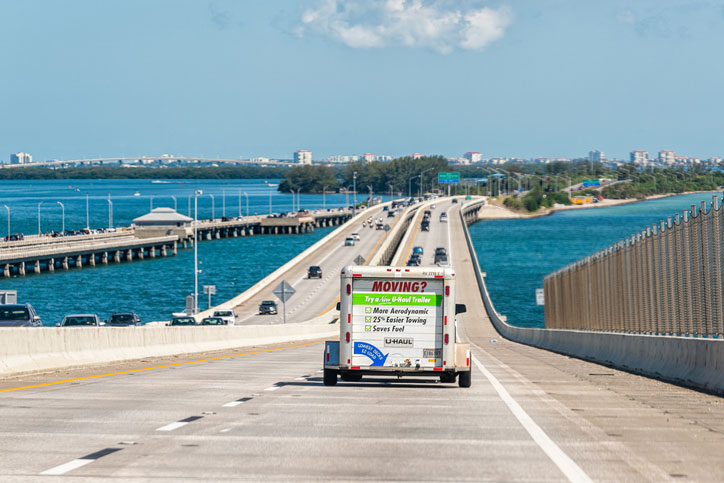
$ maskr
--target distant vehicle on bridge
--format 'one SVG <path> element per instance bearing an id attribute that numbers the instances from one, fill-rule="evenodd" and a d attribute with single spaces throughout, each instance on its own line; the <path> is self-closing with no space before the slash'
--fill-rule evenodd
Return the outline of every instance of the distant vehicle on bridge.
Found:
<path id="1" fill-rule="evenodd" d="M 277 315 L 278 311 L 276 302 L 269 300 L 264 300 L 259 306 L 259 315 Z"/>
<path id="2" fill-rule="evenodd" d="M 193 317 L 173 317 L 170 322 L 168 326 L 194 326 L 198 325 Z"/>
<path id="3" fill-rule="evenodd" d="M 112 313 L 106 324 L 106 325 L 118 327 L 123 326 L 137 326 L 141 325 L 141 320 L 135 312 L 127 312 L 123 313 Z"/>
<path id="4" fill-rule="evenodd" d="M 316 278 L 322 279 L 323 277 L 322 272 L 322 268 L 319 266 L 310 266 L 308 269 L 307 279 Z"/>
<path id="5" fill-rule="evenodd" d="M 229 325 L 220 317 L 207 317 L 203 319 L 202 320 L 200 325 Z"/>
<path id="6" fill-rule="evenodd" d="M 74 314 L 65 316 L 59 326 L 64 327 L 99 327 L 105 325 L 96 314 Z"/>
<path id="7" fill-rule="evenodd" d="M 42 321 L 31 304 L 4 304 L 0 306 L 0 327 L 29 327 L 33 326 L 38 327 L 42 325 Z"/>
<path id="8" fill-rule="evenodd" d="M 236 316 L 233 310 L 215 310 L 213 313 L 213 317 L 217 317 L 222 319 L 227 325 L 235 325 L 236 321 Z"/>

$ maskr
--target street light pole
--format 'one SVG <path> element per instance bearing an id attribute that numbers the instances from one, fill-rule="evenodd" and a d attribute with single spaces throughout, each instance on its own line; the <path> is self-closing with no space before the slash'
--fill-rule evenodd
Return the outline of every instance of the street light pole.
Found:
<path id="1" fill-rule="evenodd" d="M 7 211 L 7 222 L 8 242 L 10 239 L 10 233 L 11 235 L 10 226 L 10 210 L 8 206 L 4 204 L 3 206 L 4 206 Z"/>
<path id="2" fill-rule="evenodd" d="M 424 173 L 433 169 L 435 168 L 428 168 L 428 169 L 421 171 L 420 178 L 420 198 L 424 197 L 423 196 L 423 177 Z"/>
<path id="3" fill-rule="evenodd" d="M 187 213 L 190 218 L 191 215 L 191 199 L 192 195 L 188 195 L 188 209 Z"/>
<path id="4" fill-rule="evenodd" d="M 325 194 L 326 186 L 323 186 L 322 192 L 323 196 L 323 210 L 327 209 L 326 208 L 325 198 Z"/>
<path id="5" fill-rule="evenodd" d="M 62 232 L 60 233 L 64 234 L 65 232 L 65 211 L 63 202 L 57 201 L 57 205 L 58 203 L 61 207 L 62 211 Z"/>
<path id="6" fill-rule="evenodd" d="M 154 210 L 153 209 L 153 199 L 155 195 L 150 195 L 150 211 Z"/>
<path id="7" fill-rule="evenodd" d="M 225 189 L 222 188 L 222 218 L 226 217 L 225 216 Z"/>
<path id="8" fill-rule="evenodd" d="M 113 204 L 111 200 L 109 194 L 109 198 L 106 200 L 109 206 L 109 211 L 108 220 L 109 228 L 113 228 Z"/>
<path id="9" fill-rule="evenodd" d="M 177 199 L 174 195 L 170 195 L 174 202 L 174 211 L 177 211 Z"/>
<path id="10" fill-rule="evenodd" d="M 86 229 L 89 230 L 89 196 L 90 195 L 86 194 Z"/>
<path id="11" fill-rule="evenodd" d="M 194 305 L 193 310 L 194 314 L 198 313 L 198 242 L 198 196 L 200 196 L 204 193 L 200 190 L 194 192 Z"/>
<path id="12" fill-rule="evenodd" d="M 212 218 L 211 216 L 212 222 L 215 218 L 215 199 L 213 194 L 209 194 L 210 198 L 211 196 L 212 204 Z"/>
<path id="13" fill-rule="evenodd" d="M 353 172 L 353 216 L 357 215 L 356 214 L 356 183 L 357 171 Z"/>
<path id="14" fill-rule="evenodd" d="M 246 199 L 246 216 L 249 216 L 249 198 L 247 193 L 246 192 L 242 192 L 244 195 Z"/>
<path id="15" fill-rule="evenodd" d="M 38 203 L 37 211 L 38 223 L 38 233 L 39 237 L 42 233 L 41 231 L 40 214 L 40 207 L 43 203 L 43 201 L 42 201 Z"/>

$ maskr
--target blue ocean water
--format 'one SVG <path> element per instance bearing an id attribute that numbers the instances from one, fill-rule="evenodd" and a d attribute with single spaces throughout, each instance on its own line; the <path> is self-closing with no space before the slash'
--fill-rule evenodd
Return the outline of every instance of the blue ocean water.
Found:
<path id="1" fill-rule="evenodd" d="M 277 193 L 274 186 L 270 189 L 263 180 L 175 180 L 161 183 L 148 180 L 44 180 L 40 181 L 0 181 L 0 234 L 5 235 L 7 219 L 6 204 L 11 210 L 11 232 L 38 233 L 38 206 L 40 202 L 41 231 L 61 230 L 62 212 L 57 200 L 65 204 L 65 225 L 67 230 L 86 227 L 86 193 L 88 197 L 90 228 L 108 227 L 108 193 L 113 204 L 113 226 L 128 225 L 134 218 L 148 213 L 153 195 L 153 206 L 175 207 L 172 195 L 176 197 L 178 212 L 188 213 L 188 196 L 200 188 L 205 194 L 199 200 L 199 218 L 209 218 L 213 212 L 210 194 L 214 195 L 215 217 L 221 217 L 225 206 L 226 216 L 237 216 L 239 212 L 239 190 L 248 193 L 250 213 L 268 214 L 270 192 L 273 212 L 292 210 L 292 195 Z M 183 310 L 186 296 L 193 292 L 193 249 L 180 249 L 177 256 L 78 269 L 0 279 L 0 289 L 17 289 L 19 301 L 33 304 L 46 325 L 55 325 L 68 313 L 96 313 L 104 320 L 114 311 L 136 311 L 143 321 L 168 320 L 172 312 Z M 216 284 L 217 292 L 212 301 L 215 305 L 242 292 L 330 232 L 332 228 L 323 228 L 310 233 L 293 235 L 269 235 L 206 241 L 199 244 L 200 285 Z M 303 194 L 300 201 L 302 209 L 332 208 L 344 206 L 348 200 L 344 194 L 310 195 Z M 241 194 L 241 212 L 246 215 L 246 197 Z M 209 300 L 200 296 L 200 307 L 205 308 Z M 279 180 L 268 180 L 275 186 Z M 358 202 L 365 197 L 359 193 Z"/>
<path id="2" fill-rule="evenodd" d="M 486 283 L 492 300 L 498 312 L 507 316 L 510 324 L 526 327 L 544 327 L 544 308 L 535 304 L 535 289 L 543 286 L 543 277 L 564 266 L 636 233 L 651 225 L 690 208 L 691 204 L 699 205 L 701 200 L 711 201 L 713 193 L 703 193 L 672 197 L 613 207 L 564 211 L 542 218 L 482 221 L 470 226 L 470 232 L 482 271 L 487 273 Z"/>

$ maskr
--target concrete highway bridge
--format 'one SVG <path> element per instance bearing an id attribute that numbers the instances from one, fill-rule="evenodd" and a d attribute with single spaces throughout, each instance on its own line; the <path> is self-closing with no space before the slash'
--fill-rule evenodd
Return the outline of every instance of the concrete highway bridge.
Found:
<path id="1" fill-rule="evenodd" d="M 149 166 L 153 167 L 175 165 L 198 166 L 198 165 L 215 166 L 223 165 L 228 166 L 255 166 L 286 167 L 298 165 L 290 161 L 266 160 L 261 161 L 250 159 L 245 160 L 241 159 L 212 158 L 204 157 L 167 156 L 143 156 L 139 157 L 115 157 L 66 160 L 52 160 L 20 164 L 0 164 L 0 169 L 18 169 L 30 167 L 45 167 L 58 168 L 104 166 Z"/>
<path id="2" fill-rule="evenodd" d="M 72 330 L 54 328 L 6 330 L 0 361 L 2 410 L 0 475 L 4 481 L 146 481 L 337 480 L 476 481 L 724 481 L 724 406 L 719 385 L 696 375 L 715 345 L 688 347 L 693 353 L 677 365 L 689 367 L 689 379 L 645 370 L 612 346 L 600 364 L 605 345 L 631 337 L 649 357 L 664 360 L 668 354 L 654 351 L 665 340 L 682 340 L 686 337 L 573 329 L 520 329 L 508 326 L 490 301 L 467 231 L 482 201 L 435 200 L 430 232 L 419 231 L 421 212 L 432 203 L 412 206 L 395 218 L 389 231 L 362 228 L 362 220 L 383 215 L 381 206 L 362 212 L 244 293 L 219 306 L 235 310 L 240 325 L 220 327 L 156 327 Z M 338 334 L 335 306 L 339 293 L 339 270 L 360 255 L 369 265 L 403 264 L 412 245 L 424 247 L 423 264 L 431 264 L 435 247 L 447 247 L 457 280 L 458 302 L 467 304 L 467 312 L 457 317 L 458 337 L 472 345 L 473 386 L 465 390 L 432 378 L 411 380 L 377 377 L 325 387 L 322 382 L 322 340 Z M 256 308 L 283 279 L 297 290 L 287 305 L 287 325 L 278 317 L 257 315 Z M 323 279 L 306 280 L 306 268 L 313 264 L 323 267 Z M 361 235 L 357 246 L 344 246 L 343 239 L 355 231 Z M 686 388 L 686 384 L 708 388 L 708 392 Z M 441 212 L 448 213 L 449 223 L 439 221 Z M 587 353 L 591 346 L 599 348 L 595 356 Z"/>

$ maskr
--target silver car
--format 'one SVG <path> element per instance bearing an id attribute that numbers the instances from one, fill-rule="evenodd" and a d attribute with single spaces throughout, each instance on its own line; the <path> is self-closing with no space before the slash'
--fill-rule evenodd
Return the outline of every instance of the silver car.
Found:
<path id="1" fill-rule="evenodd" d="M 29 304 L 4 304 L 0 306 L 0 327 L 20 327 L 41 326 L 42 323 L 34 308 Z"/>
<path id="2" fill-rule="evenodd" d="M 59 325 L 63 327 L 98 327 L 105 324 L 99 320 L 99 317 L 95 314 L 74 314 L 65 316 L 63 320 Z"/>

